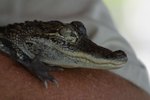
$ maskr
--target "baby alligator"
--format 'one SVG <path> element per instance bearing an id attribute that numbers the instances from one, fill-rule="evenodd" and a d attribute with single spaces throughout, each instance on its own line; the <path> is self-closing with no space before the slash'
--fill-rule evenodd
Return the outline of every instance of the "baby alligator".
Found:
<path id="1" fill-rule="evenodd" d="M 106 69 L 121 68 L 119 67 L 127 62 L 127 58 L 126 54 L 122 51 L 121 50 L 113 51 L 97 45 L 91 41 L 88 37 L 86 33 L 86 29 L 82 23 L 78 21 L 74 21 L 70 23 L 63 23 L 59 21 L 50 21 L 46 22 L 38 21 L 27 21 L 23 23 L 8 24 L 10 25 L 0 27 L 0 50 L 3 52 L 7 54 L 18 62 L 20 63 L 28 70 L 33 74 L 43 81 L 46 87 L 47 87 L 47 83 L 48 81 L 57 82 L 54 77 L 48 74 L 49 71 L 61 70 L 63 68 L 81 68 L 102 69 Z"/>

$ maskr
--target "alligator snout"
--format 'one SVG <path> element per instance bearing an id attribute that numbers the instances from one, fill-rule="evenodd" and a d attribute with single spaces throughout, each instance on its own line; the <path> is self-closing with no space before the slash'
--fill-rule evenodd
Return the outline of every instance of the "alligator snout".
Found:
<path id="1" fill-rule="evenodd" d="M 120 61 L 120 65 L 122 63 L 126 63 L 128 59 L 126 53 L 125 52 L 121 50 L 116 50 L 118 51 L 115 51 L 111 53 L 106 56 L 107 59 L 110 59 L 114 61 L 119 63 Z"/>
<path id="2" fill-rule="evenodd" d="M 80 40 L 79 47 L 78 49 L 81 50 L 79 51 L 91 56 L 93 58 L 89 58 L 89 57 L 87 58 L 95 61 L 95 62 L 103 64 L 101 63 L 108 63 L 115 66 L 119 66 L 126 63 L 128 59 L 126 53 L 124 51 L 120 50 L 113 51 L 98 45 L 91 41 L 91 40 L 84 38 L 84 40 L 83 38 L 81 42 Z M 95 60 L 96 59 L 98 60 Z"/>

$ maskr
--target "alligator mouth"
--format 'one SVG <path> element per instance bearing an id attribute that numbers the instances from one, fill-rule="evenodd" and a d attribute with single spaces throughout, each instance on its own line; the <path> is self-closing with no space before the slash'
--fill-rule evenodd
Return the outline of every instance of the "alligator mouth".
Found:
<path id="1" fill-rule="evenodd" d="M 75 65 L 76 67 L 91 68 L 91 67 L 97 69 L 112 69 L 121 67 L 121 66 L 127 62 L 127 57 L 122 57 L 118 56 L 120 57 L 118 58 L 111 58 L 107 59 L 109 58 L 98 57 L 90 56 L 92 55 L 80 52 L 76 52 L 72 53 L 70 52 L 69 54 L 69 52 L 65 55 L 67 55 L 71 58 L 76 60 L 73 60 L 78 62 L 77 66 L 76 63 Z M 117 55 L 120 54 L 121 54 L 121 56 L 122 56 L 122 53 L 124 54 L 124 52 L 119 50 L 112 53 L 116 53 L 117 51 Z M 74 64 L 70 65 L 73 66 Z"/>

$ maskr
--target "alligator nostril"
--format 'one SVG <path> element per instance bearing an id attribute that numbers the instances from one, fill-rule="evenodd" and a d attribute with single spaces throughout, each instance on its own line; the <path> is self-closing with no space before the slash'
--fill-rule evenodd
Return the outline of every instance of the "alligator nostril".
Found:
<path id="1" fill-rule="evenodd" d="M 113 53 L 116 59 L 122 61 L 127 62 L 127 57 L 126 53 L 120 50 L 116 50 L 118 51 L 114 51 Z"/>
<path id="2" fill-rule="evenodd" d="M 118 51 L 114 51 L 113 54 L 117 56 L 115 57 L 126 57 L 126 56 L 125 52 L 124 52 L 120 50 L 116 50 Z"/>

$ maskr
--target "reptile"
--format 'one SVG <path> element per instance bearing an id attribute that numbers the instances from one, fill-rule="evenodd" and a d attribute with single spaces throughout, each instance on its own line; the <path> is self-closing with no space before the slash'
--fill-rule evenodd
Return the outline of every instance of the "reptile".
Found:
<path id="1" fill-rule="evenodd" d="M 78 21 L 73 21 L 69 23 L 64 23 L 56 20 L 52 21 L 45 21 L 47 22 L 40 21 L 34 20 L 36 21 L 26 21 L 22 23 L 19 23 L 9 24 L 5 26 L 0 26 L 0 51 L 7 54 L 8 55 L 17 62 L 21 64 L 29 71 L 42 81 L 43 81 L 46 87 L 47 87 L 48 81 L 52 82 L 57 83 L 56 79 L 51 75 L 49 73 L 50 71 L 54 71 L 61 70 L 65 68 L 80 68 L 103 69 L 110 69 L 119 68 L 124 64 L 127 62 L 127 56 L 125 52 L 121 50 L 113 51 L 98 45 L 90 40 L 87 34 L 86 28 L 85 27 L 82 22 Z"/>

